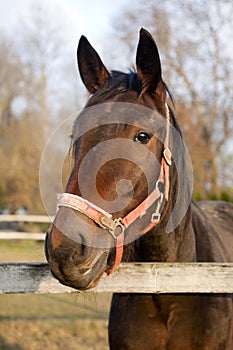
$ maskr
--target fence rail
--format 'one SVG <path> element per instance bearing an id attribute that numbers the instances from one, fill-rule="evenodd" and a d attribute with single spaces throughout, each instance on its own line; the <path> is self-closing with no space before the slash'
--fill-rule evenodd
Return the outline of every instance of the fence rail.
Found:
<path id="1" fill-rule="evenodd" d="M 233 293 L 233 263 L 138 263 L 122 263 L 117 272 L 110 276 L 103 276 L 99 283 L 91 292 L 109 292 L 132 293 L 229 293 Z M 51 274 L 48 264 L 44 263 L 0 263 L 0 294 L 19 293 L 66 293 L 77 292 L 76 290 L 62 285 Z M 0 215 L 0 222 L 21 222 L 50 223 L 54 219 L 47 216 L 23 215 Z M 0 239 L 31 239 L 44 240 L 45 233 L 8 232 L 0 232 Z"/>
<path id="2" fill-rule="evenodd" d="M 103 276 L 99 283 L 95 288 L 90 290 L 92 292 L 109 292 L 132 293 L 233 293 L 233 263 L 224 264 L 222 263 L 172 263 L 122 263 L 117 271 L 110 276 Z M 7 293 L 66 293 L 77 292 L 76 290 L 62 285 L 51 275 L 48 264 L 44 263 L 0 263 L 0 294 Z"/>
<path id="3" fill-rule="evenodd" d="M 9 231 L 0 231 L 0 240 L 31 240 L 44 241 L 45 239 L 45 233 L 35 233 L 27 232 Z"/>
<path id="4" fill-rule="evenodd" d="M 25 222 L 44 223 L 50 223 L 53 221 L 53 217 L 49 218 L 51 217 L 44 215 L 0 215 L 0 222 Z"/>
<path id="5" fill-rule="evenodd" d="M 43 215 L 0 215 L 0 223 L 48 223 L 50 224 L 53 220 L 54 217 L 50 217 Z M 7 230 L 4 228 L 0 230 L 0 240 L 42 240 L 42 242 L 45 238 L 45 233 L 26 232 L 22 232 L 11 230 Z"/>

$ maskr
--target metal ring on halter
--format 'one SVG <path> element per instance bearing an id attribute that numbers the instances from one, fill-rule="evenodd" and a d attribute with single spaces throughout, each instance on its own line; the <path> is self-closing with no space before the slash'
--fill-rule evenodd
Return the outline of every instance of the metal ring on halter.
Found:
<path id="1" fill-rule="evenodd" d="M 122 223 L 122 219 L 120 218 L 118 218 L 114 220 L 114 224 L 113 227 L 108 230 L 109 232 L 116 241 L 119 235 L 124 233 L 125 229 L 124 225 Z M 116 234 L 115 233 L 118 226 L 121 230 L 121 233 L 120 231 L 116 237 Z"/>
<path id="2" fill-rule="evenodd" d="M 159 194 L 164 194 L 164 182 L 160 180 L 162 179 L 158 179 L 156 182 L 155 188 L 161 193 Z M 163 190 L 161 190 L 160 184 L 163 188 Z"/>

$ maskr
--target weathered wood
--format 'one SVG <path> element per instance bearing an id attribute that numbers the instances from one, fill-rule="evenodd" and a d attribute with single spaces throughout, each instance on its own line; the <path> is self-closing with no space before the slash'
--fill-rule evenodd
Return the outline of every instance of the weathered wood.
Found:
<path id="1" fill-rule="evenodd" d="M 39 240 L 44 241 L 45 239 L 45 233 L 38 233 L 20 232 L 9 231 L 7 232 L 1 232 L 0 230 L 0 240 Z"/>
<path id="2" fill-rule="evenodd" d="M 0 215 L 0 222 L 25 222 L 44 223 L 50 223 L 53 221 L 53 217 L 50 218 L 49 216 L 41 215 Z"/>
<path id="3" fill-rule="evenodd" d="M 233 293 L 233 263 L 226 264 L 222 263 L 172 263 L 158 263 L 154 264 L 150 263 L 123 263 L 115 273 L 110 276 L 104 276 L 99 283 L 91 292 L 111 292 L 134 293 Z M 63 286 L 52 276 L 47 263 L 0 263 L 0 293 L 66 293 L 77 292 L 76 290 Z"/>

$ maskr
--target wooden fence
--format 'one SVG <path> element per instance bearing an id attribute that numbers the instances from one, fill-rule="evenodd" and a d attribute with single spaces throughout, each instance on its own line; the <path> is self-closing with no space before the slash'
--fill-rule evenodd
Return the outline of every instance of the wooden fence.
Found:
<path id="1" fill-rule="evenodd" d="M 54 218 L 51 218 L 45 215 L 0 215 L 0 222 L 24 222 L 43 223 L 51 223 L 51 220 Z"/>
<path id="2" fill-rule="evenodd" d="M 122 263 L 117 272 L 109 276 L 104 275 L 96 287 L 90 290 L 92 292 L 110 292 L 133 293 L 229 293 L 233 293 L 233 263 L 133 263 Z M 77 292 L 76 290 L 62 285 L 52 276 L 47 263 L 0 263 L 0 294 L 11 293 L 66 293 Z M 4 221 L 9 220 L 17 222 L 42 222 L 50 223 L 49 217 L 21 216 L 10 216 L 0 215 L 0 221 Z M 13 232 L 7 232 L 9 237 Z M 31 236 L 30 232 L 24 234 Z M 2 234 L 0 231 L 0 238 Z"/>
<path id="3" fill-rule="evenodd" d="M 0 215 L 0 224 L 3 223 L 15 223 L 16 225 L 19 223 L 46 223 L 50 224 L 53 219 L 43 215 Z M 44 240 L 45 238 L 45 233 L 25 232 L 21 232 L 9 230 L 0 230 L 0 240 L 15 240 L 19 239 L 28 240 Z"/>
<path id="4" fill-rule="evenodd" d="M 133 293 L 229 293 L 233 293 L 233 264 L 195 263 L 154 263 L 122 263 L 117 271 L 110 276 L 103 276 L 99 283 L 95 288 L 90 290 L 92 292 L 110 292 Z M 44 263 L 0 263 L 0 293 L 65 293 L 78 292 L 73 289 L 63 286 L 52 276 L 49 270 L 48 264 Z"/>

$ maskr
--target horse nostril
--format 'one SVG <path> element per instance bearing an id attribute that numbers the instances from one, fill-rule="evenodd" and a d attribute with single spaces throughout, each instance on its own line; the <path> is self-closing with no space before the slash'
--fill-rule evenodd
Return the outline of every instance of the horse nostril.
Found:
<path id="1" fill-rule="evenodd" d="M 86 245 L 85 244 L 81 244 L 80 248 L 81 254 L 83 257 L 85 255 L 86 247 Z"/>
<path id="2" fill-rule="evenodd" d="M 83 243 L 77 245 L 72 253 L 72 255 L 71 257 L 74 263 L 77 264 L 81 264 L 85 260 L 88 255 L 88 250 L 89 252 L 88 246 Z"/>

